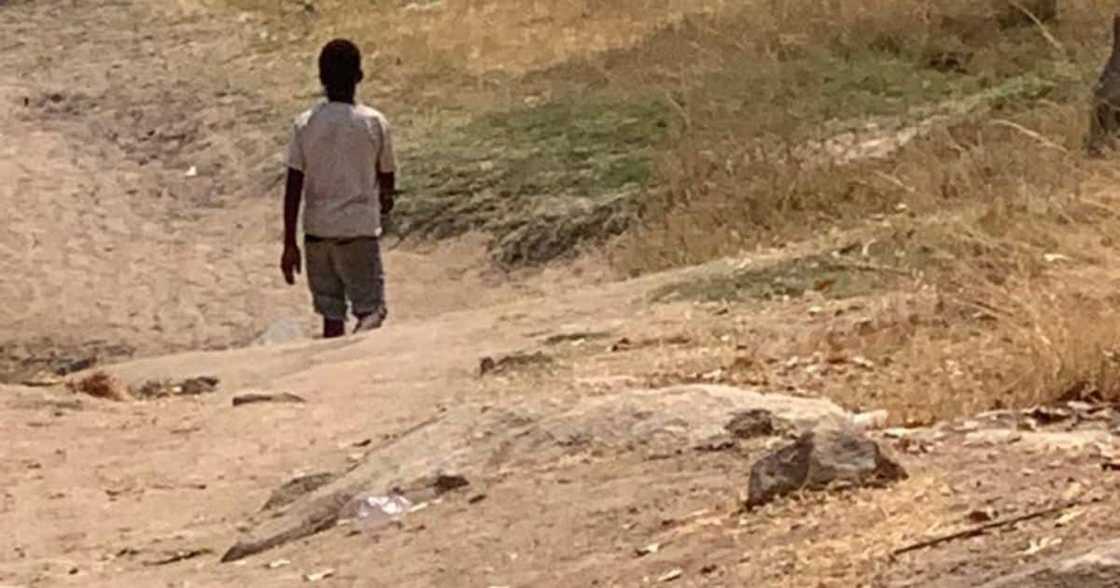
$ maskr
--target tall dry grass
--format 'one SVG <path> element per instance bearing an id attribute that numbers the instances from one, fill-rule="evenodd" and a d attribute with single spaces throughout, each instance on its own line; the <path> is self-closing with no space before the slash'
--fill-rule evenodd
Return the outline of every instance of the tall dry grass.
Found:
<path id="1" fill-rule="evenodd" d="M 970 68 L 988 86 L 1020 76 L 1038 76 L 1050 82 L 1049 90 L 1028 96 L 1012 96 L 928 125 L 924 134 L 883 157 L 833 164 L 800 149 L 807 141 L 826 139 L 836 128 L 822 124 L 807 134 L 803 118 L 782 113 L 818 97 L 786 96 L 793 103 L 721 113 L 685 82 L 675 89 L 685 131 L 661 161 L 662 194 L 647 205 L 643 226 L 619 240 L 615 263 L 632 274 L 750 254 L 754 248 L 780 246 L 846 227 L 880 227 L 888 233 L 913 235 L 889 262 L 914 272 L 920 286 L 931 290 L 955 308 L 970 309 L 951 319 L 985 335 L 958 345 L 914 331 L 885 343 L 911 357 L 914 371 L 950 374 L 945 365 L 994 363 L 1007 378 L 962 384 L 949 377 L 896 391 L 908 401 L 919 398 L 924 418 L 955 416 L 995 407 L 1023 406 L 1085 396 L 1120 399 L 1117 352 L 1120 341 L 1120 314 L 1108 289 L 1120 274 L 1114 241 L 1120 213 L 1114 187 L 1119 178 L 1108 162 L 1086 161 L 1082 151 L 1091 85 L 1108 51 L 1112 5 L 1103 2 L 1065 3 L 1060 22 L 1007 29 L 993 15 L 993 4 L 954 2 L 852 2 L 772 2 L 752 19 L 751 42 L 732 45 L 734 50 L 706 56 L 713 71 L 735 67 L 745 56 L 775 70 L 821 48 L 849 59 L 886 51 L 916 64 L 933 64 L 940 54 L 968 55 Z M 932 110 L 915 108 L 916 117 L 892 116 L 900 137 Z M 729 34 L 718 22 L 711 26 L 713 38 Z M 945 323 L 932 331 L 951 334 L 955 328 Z"/>

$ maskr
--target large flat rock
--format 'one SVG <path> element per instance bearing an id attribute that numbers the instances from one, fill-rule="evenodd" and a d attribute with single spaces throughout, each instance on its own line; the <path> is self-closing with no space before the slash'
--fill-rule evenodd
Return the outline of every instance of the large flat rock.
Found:
<path id="1" fill-rule="evenodd" d="M 652 451 L 692 449 L 697 443 L 725 433 L 728 425 L 743 411 L 762 411 L 796 431 L 844 427 L 850 418 L 840 407 L 826 400 L 800 398 L 723 386 L 698 385 L 633 391 L 606 396 L 586 398 L 570 405 L 536 401 L 505 407 L 466 404 L 420 421 L 404 435 L 369 451 L 364 461 L 341 477 L 294 500 L 282 513 L 263 515 L 259 525 L 225 554 L 224 561 L 237 560 L 335 526 L 340 508 L 359 493 L 385 494 L 397 490 L 415 501 L 430 497 L 441 474 L 452 474 L 472 480 L 484 479 L 512 469 L 551 463 L 590 447 Z"/>

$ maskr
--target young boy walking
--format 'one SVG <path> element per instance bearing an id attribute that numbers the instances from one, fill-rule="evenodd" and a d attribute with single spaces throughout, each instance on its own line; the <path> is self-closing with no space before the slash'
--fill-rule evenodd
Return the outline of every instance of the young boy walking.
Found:
<path id="1" fill-rule="evenodd" d="M 395 159 L 389 124 L 383 114 L 356 101 L 356 87 L 363 79 L 360 50 L 350 41 L 339 39 L 327 43 L 321 50 L 318 63 L 320 79 L 327 98 L 299 116 L 295 122 L 287 157 L 288 170 L 284 206 L 284 247 L 280 266 L 287 284 L 292 285 L 301 268 L 301 253 L 295 236 L 302 198 L 306 273 L 315 311 L 324 318 L 323 337 L 330 338 L 344 336 L 348 307 L 358 321 L 354 333 L 378 329 L 387 316 L 383 271 L 379 241 L 383 217 L 393 210 L 395 189 Z"/>

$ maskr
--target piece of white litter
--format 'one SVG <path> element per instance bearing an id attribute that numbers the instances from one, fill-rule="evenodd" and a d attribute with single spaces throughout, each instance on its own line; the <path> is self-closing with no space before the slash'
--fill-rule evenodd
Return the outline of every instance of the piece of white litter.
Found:
<path id="1" fill-rule="evenodd" d="M 190 178 L 198 176 L 198 170 L 196 166 L 192 166 L 185 172 L 184 176 Z"/>
<path id="2" fill-rule="evenodd" d="M 267 564 L 267 569 L 276 569 L 284 567 L 291 565 L 290 561 L 286 559 L 278 559 Z"/>
<path id="3" fill-rule="evenodd" d="M 304 579 L 308 582 L 317 582 L 333 576 L 335 574 L 335 570 L 331 569 L 327 569 L 320 572 L 308 574 L 304 574 Z"/>

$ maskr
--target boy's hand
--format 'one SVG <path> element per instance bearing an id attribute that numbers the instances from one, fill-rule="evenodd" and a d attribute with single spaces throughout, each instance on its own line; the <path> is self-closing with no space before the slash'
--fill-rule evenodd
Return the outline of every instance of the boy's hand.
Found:
<path id="1" fill-rule="evenodd" d="M 281 270 L 287 284 L 292 285 L 295 283 L 295 274 L 299 274 L 301 270 L 301 253 L 297 245 L 287 244 L 284 248 L 281 261 Z"/>
<path id="2" fill-rule="evenodd" d="M 380 194 L 380 204 L 381 214 L 384 216 L 388 216 L 392 211 L 395 204 L 394 199 L 392 194 Z"/>

